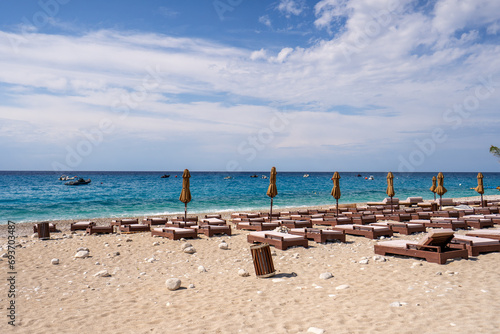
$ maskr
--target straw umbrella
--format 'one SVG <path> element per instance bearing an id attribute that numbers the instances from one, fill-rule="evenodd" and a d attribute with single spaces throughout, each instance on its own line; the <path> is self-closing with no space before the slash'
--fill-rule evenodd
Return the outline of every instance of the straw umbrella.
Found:
<path id="1" fill-rule="evenodd" d="M 444 175 L 440 172 L 439 172 L 437 177 L 438 185 L 435 192 L 440 196 L 440 208 L 441 210 L 442 195 L 444 195 L 447 191 L 445 187 L 444 186 Z"/>
<path id="2" fill-rule="evenodd" d="M 272 213 L 273 199 L 278 193 L 276 185 L 276 173 L 277 175 L 276 168 L 274 167 L 272 167 L 270 175 L 270 183 L 267 192 L 267 197 L 268 195 L 271 199 L 270 212 L 270 220 L 272 220 Z"/>
<path id="3" fill-rule="evenodd" d="M 478 186 L 474 190 L 480 194 L 481 194 L 481 206 L 484 207 L 483 197 L 484 191 L 483 181 L 483 177 L 482 173 L 478 173 L 477 178 L 478 182 Z"/>
<path id="4" fill-rule="evenodd" d="M 332 178 L 333 182 L 333 187 L 331 193 L 331 195 L 336 199 L 336 203 L 337 217 L 339 213 L 338 202 L 339 198 L 340 200 L 341 195 L 340 186 L 339 182 L 340 176 L 338 172 L 335 172 Z"/>
<path id="5" fill-rule="evenodd" d="M 180 195 L 179 200 L 185 204 L 185 221 L 187 221 L 187 203 L 189 203 L 192 199 L 190 191 L 190 173 L 188 169 L 185 169 L 182 178 L 183 176 L 182 190 Z"/>
<path id="6" fill-rule="evenodd" d="M 434 175 L 432 178 L 432 185 L 429 190 L 434 193 L 434 200 L 436 200 L 436 178 Z"/>
<path id="7" fill-rule="evenodd" d="M 393 182 L 393 178 L 394 178 L 392 171 L 387 174 L 387 182 L 388 186 L 387 187 L 386 194 L 390 197 L 391 201 L 390 202 L 391 208 L 391 212 L 394 212 L 393 207 L 393 203 L 392 199 L 395 194 Z"/>

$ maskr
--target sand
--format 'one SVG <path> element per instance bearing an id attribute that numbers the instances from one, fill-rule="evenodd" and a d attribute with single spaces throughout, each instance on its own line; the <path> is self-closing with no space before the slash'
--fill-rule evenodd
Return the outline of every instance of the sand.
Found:
<path id="1" fill-rule="evenodd" d="M 278 272 L 275 277 L 263 279 L 256 277 L 246 235 L 250 232 L 233 229 L 235 235 L 208 238 L 202 235 L 196 240 L 187 240 L 196 250 L 195 254 L 182 253 L 181 246 L 184 242 L 153 237 L 148 233 L 88 236 L 81 232 L 70 234 L 66 222 L 58 222 L 62 232 L 51 234 L 51 240 L 42 241 L 31 237 L 31 224 L 16 226 L 17 240 L 21 247 L 16 248 L 15 257 L 16 314 L 15 327 L 8 325 L 7 308 L 12 298 L 8 297 L 8 259 L 2 257 L 2 288 L 0 298 L 1 318 L 0 329 L 2 333 L 305 333 L 313 326 L 330 333 L 495 333 L 500 327 L 500 253 L 481 254 L 468 260 L 451 260 L 445 266 L 410 258 L 387 256 L 385 262 L 374 261 L 373 246 L 377 241 L 347 235 L 347 243 L 318 244 L 311 241 L 308 249 L 298 247 L 283 251 L 272 248 L 274 265 Z M 169 292 L 164 282 L 172 277 L 182 279 L 181 289 Z M 83 259 L 73 258 L 79 247 L 89 248 L 91 257 Z M 396 234 L 394 238 L 417 240 L 424 234 L 404 236 Z M 0 242 L 6 252 L 6 229 L 3 225 Z M 106 269 L 111 277 L 95 277 L 96 272 Z M 318 278 L 324 272 L 332 272 L 333 278 L 326 280 Z M 228 250 L 218 249 L 222 239 L 230 245 Z M 250 277 L 239 277 L 238 269 L 246 269 Z M 51 263 L 53 258 L 59 259 L 58 266 Z M 359 263 L 368 258 L 368 264 Z M 199 266 L 207 270 L 200 273 Z"/>

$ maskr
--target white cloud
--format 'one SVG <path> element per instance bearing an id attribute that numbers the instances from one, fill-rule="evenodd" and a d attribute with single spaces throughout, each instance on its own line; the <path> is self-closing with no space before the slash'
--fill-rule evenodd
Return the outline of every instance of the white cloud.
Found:
<path id="1" fill-rule="evenodd" d="M 260 50 L 252 52 L 250 56 L 250 59 L 253 60 L 266 59 L 267 57 L 267 51 L 264 49 L 260 49 Z"/>
<path id="2" fill-rule="evenodd" d="M 305 8 L 304 2 L 301 0 L 280 0 L 279 5 L 278 3 L 277 8 L 278 10 L 286 15 L 286 17 L 291 17 L 291 15 L 293 15 L 297 16 L 301 14 Z"/>
<path id="3" fill-rule="evenodd" d="M 264 15 L 264 16 L 259 17 L 259 22 L 263 24 L 268 27 L 271 27 L 272 25 L 271 21 L 268 15 Z"/>

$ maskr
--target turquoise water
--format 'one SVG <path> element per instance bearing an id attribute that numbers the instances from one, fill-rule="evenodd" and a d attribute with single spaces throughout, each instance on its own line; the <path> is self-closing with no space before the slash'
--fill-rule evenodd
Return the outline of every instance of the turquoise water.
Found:
<path id="1" fill-rule="evenodd" d="M 182 172 L 74 172 L 70 174 L 92 179 L 92 184 L 71 187 L 58 180 L 60 175 L 53 172 L 5 172 L 0 172 L 0 224 L 5 224 L 9 220 L 17 222 L 28 222 L 46 220 L 97 218 L 180 213 L 184 212 L 184 204 L 178 200 L 182 185 Z M 270 199 L 265 195 L 270 180 L 261 178 L 261 175 L 269 176 L 269 172 L 191 172 L 191 192 L 193 199 L 188 205 L 189 213 L 258 209 L 265 210 L 269 209 Z M 277 179 L 278 196 L 274 200 L 274 207 L 278 208 L 334 204 L 335 201 L 330 194 L 333 185 L 331 179 L 333 172 L 315 172 L 305 179 L 302 172 L 278 172 Z M 340 184 L 342 195 L 339 203 L 348 203 L 372 201 L 379 201 L 386 197 L 386 173 L 361 173 L 363 177 L 356 177 L 357 173 L 341 172 Z M 420 196 L 426 199 L 432 199 L 433 195 L 429 190 L 433 173 L 394 173 L 395 198 L 405 199 L 410 196 Z M 458 197 L 475 196 L 479 194 L 469 188 L 477 186 L 477 173 L 445 173 L 445 186 L 449 192 L 443 197 Z M 497 189 L 489 189 L 500 185 L 500 173 L 484 173 L 485 195 L 500 194 Z M 171 174 L 170 178 L 160 178 L 164 173 Z M 259 178 L 250 178 L 251 174 L 258 174 Z M 375 176 L 373 180 L 364 180 L 371 175 Z M 230 175 L 232 179 L 223 179 Z"/>

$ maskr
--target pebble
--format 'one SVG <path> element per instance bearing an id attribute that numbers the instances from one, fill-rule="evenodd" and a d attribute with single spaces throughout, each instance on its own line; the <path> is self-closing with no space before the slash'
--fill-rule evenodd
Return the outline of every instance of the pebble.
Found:
<path id="1" fill-rule="evenodd" d="M 358 262 L 360 264 L 368 264 L 369 262 L 369 260 L 367 259 L 363 259 Z"/>
<path id="2" fill-rule="evenodd" d="M 31 237 L 32 239 L 37 238 L 38 238 L 38 234 L 36 233 L 32 234 Z"/>
<path id="3" fill-rule="evenodd" d="M 181 250 L 183 250 L 187 248 L 192 247 L 192 244 L 188 243 L 185 243 L 181 244 Z"/>
<path id="4" fill-rule="evenodd" d="M 402 304 L 400 304 L 402 303 L 395 301 L 397 302 L 393 302 L 388 306 L 393 307 L 400 307 L 404 305 Z"/>
<path id="5" fill-rule="evenodd" d="M 152 257 L 148 259 L 147 258 L 146 262 L 151 263 L 153 263 L 156 259 L 153 257 Z"/>
<path id="6" fill-rule="evenodd" d="M 373 256 L 373 260 L 379 262 L 385 262 L 386 260 L 386 258 L 385 257 L 380 255 L 375 255 L 377 256 Z"/>
<path id="7" fill-rule="evenodd" d="M 250 273 L 245 269 L 239 269 L 238 271 L 238 275 L 242 277 L 246 277 L 250 276 Z"/>
<path id="8" fill-rule="evenodd" d="M 159 246 L 160 244 L 160 242 L 155 242 L 154 241 L 153 246 Z"/>
<path id="9" fill-rule="evenodd" d="M 195 285 L 194 284 L 190 284 L 188 287 L 188 288 L 193 289 L 195 288 Z"/>
<path id="10" fill-rule="evenodd" d="M 6 253 L 2 253 L 0 256 L 2 258 L 7 258 L 8 256 L 8 254 Z"/>
<path id="11" fill-rule="evenodd" d="M 54 265 L 58 265 L 59 263 L 59 259 L 55 258 L 54 257 L 51 261 L 52 264 Z"/>
<path id="12" fill-rule="evenodd" d="M 87 250 L 81 250 L 77 252 L 74 256 L 76 258 L 85 258 L 89 257 L 89 251 Z"/>
<path id="13" fill-rule="evenodd" d="M 168 290 L 173 291 L 179 289 L 181 285 L 181 280 L 177 278 L 169 278 L 171 279 L 167 279 L 165 283 L 168 289 Z"/>
<path id="14" fill-rule="evenodd" d="M 422 266 L 422 263 L 420 262 L 414 262 L 412 265 L 412 267 L 415 267 Z"/>
<path id="15" fill-rule="evenodd" d="M 314 327 L 309 327 L 307 331 L 309 333 L 317 334 L 321 334 L 325 333 L 325 330 L 320 328 Z"/>
<path id="16" fill-rule="evenodd" d="M 347 284 L 342 285 L 338 286 L 334 289 L 338 290 L 342 290 L 350 288 L 351 287 Z"/>
<path id="17" fill-rule="evenodd" d="M 225 242 L 221 242 L 218 246 L 220 249 L 224 250 L 228 250 L 229 248 L 228 244 Z"/>
<path id="18" fill-rule="evenodd" d="M 436 275 L 442 275 L 442 272 L 438 271 L 437 273 L 436 271 Z"/>
<path id="19" fill-rule="evenodd" d="M 110 274 L 109 274 L 107 270 L 102 270 L 93 275 L 96 277 L 109 277 L 112 275 Z"/>
<path id="20" fill-rule="evenodd" d="M 319 278 L 325 280 L 329 279 L 333 277 L 334 277 L 332 273 L 328 272 L 326 272 L 321 274 L 320 274 Z"/>
<path id="21" fill-rule="evenodd" d="M 198 268 L 198 272 L 200 273 L 205 272 L 207 272 L 206 268 L 204 266 L 200 265 Z"/>
<path id="22" fill-rule="evenodd" d="M 196 253 L 196 252 L 195 248 L 191 246 L 191 247 L 184 248 L 183 251 L 183 252 L 188 254 L 192 254 Z"/>

